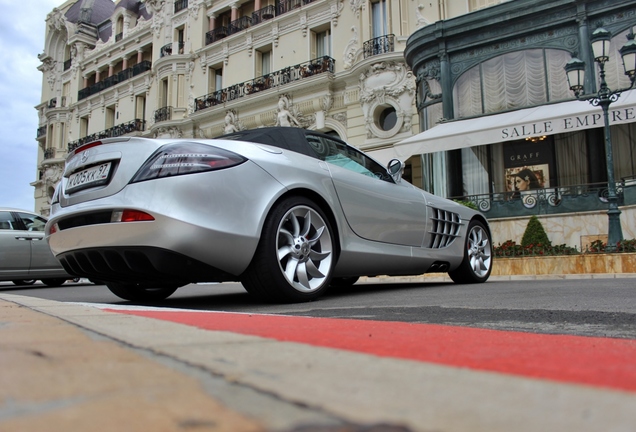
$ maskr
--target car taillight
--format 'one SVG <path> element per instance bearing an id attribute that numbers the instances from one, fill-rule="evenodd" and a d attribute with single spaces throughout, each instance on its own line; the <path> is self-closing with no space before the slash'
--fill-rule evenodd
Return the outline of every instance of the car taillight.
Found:
<path id="1" fill-rule="evenodd" d="M 148 221 L 152 221 L 156 219 L 153 216 L 143 211 L 126 209 L 127 210 L 123 210 L 113 211 L 111 218 L 111 222 L 129 222 Z"/>
<path id="2" fill-rule="evenodd" d="M 235 153 L 212 146 L 196 143 L 188 142 L 168 145 L 161 148 L 148 159 L 132 179 L 131 183 L 166 177 L 204 172 L 222 169 L 238 165 L 248 160 Z"/>

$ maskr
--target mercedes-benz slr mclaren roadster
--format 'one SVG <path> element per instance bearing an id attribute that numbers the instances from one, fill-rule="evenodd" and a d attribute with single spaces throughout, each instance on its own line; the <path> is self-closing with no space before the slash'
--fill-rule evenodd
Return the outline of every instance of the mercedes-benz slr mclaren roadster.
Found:
<path id="1" fill-rule="evenodd" d="M 395 275 L 417 275 L 429 272 L 446 272 L 457 283 L 478 283 L 487 281 L 493 264 L 490 229 L 483 215 L 467 207 L 422 191 L 401 178 L 404 164 L 395 158 L 385 168 L 362 152 L 334 137 L 301 128 L 259 128 L 212 139 L 151 139 L 130 137 L 106 139 L 81 146 L 68 156 L 63 178 L 55 193 L 46 232 L 51 249 L 69 274 L 102 281 L 119 297 L 136 302 L 163 300 L 187 283 L 240 281 L 247 291 L 266 301 L 295 302 L 314 300 L 331 288 L 355 283 L 360 276 Z"/>

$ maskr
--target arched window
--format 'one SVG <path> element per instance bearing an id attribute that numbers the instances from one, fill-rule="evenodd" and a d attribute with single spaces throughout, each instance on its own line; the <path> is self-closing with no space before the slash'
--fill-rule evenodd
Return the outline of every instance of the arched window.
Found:
<path id="1" fill-rule="evenodd" d="M 573 96 L 568 88 L 563 67 L 572 57 L 567 51 L 551 49 L 533 49 L 505 54 L 486 61 L 465 72 L 457 81 L 453 90 L 454 118 L 462 118 L 539 105 L 549 102 L 571 99 Z"/>

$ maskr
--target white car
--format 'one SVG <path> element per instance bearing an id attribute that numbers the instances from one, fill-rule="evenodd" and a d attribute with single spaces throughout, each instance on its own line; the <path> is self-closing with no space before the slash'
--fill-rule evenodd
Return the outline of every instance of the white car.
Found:
<path id="1" fill-rule="evenodd" d="M 44 231 L 46 219 L 39 215 L 27 211 L 10 208 L 0 208 L 0 281 L 11 281 L 17 285 L 29 285 L 38 280 L 49 286 L 60 286 L 68 279 L 73 278 L 64 269 L 60 263 L 53 255 L 48 244 L 44 238 Z"/>

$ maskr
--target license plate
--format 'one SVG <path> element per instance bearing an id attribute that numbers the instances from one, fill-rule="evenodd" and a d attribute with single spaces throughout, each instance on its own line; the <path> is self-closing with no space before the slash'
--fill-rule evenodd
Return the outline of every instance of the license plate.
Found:
<path id="1" fill-rule="evenodd" d="M 70 176 L 66 188 L 67 193 L 71 193 L 78 190 L 90 187 L 101 185 L 107 182 L 111 166 L 111 162 L 106 163 L 89 168 L 74 174 Z"/>

